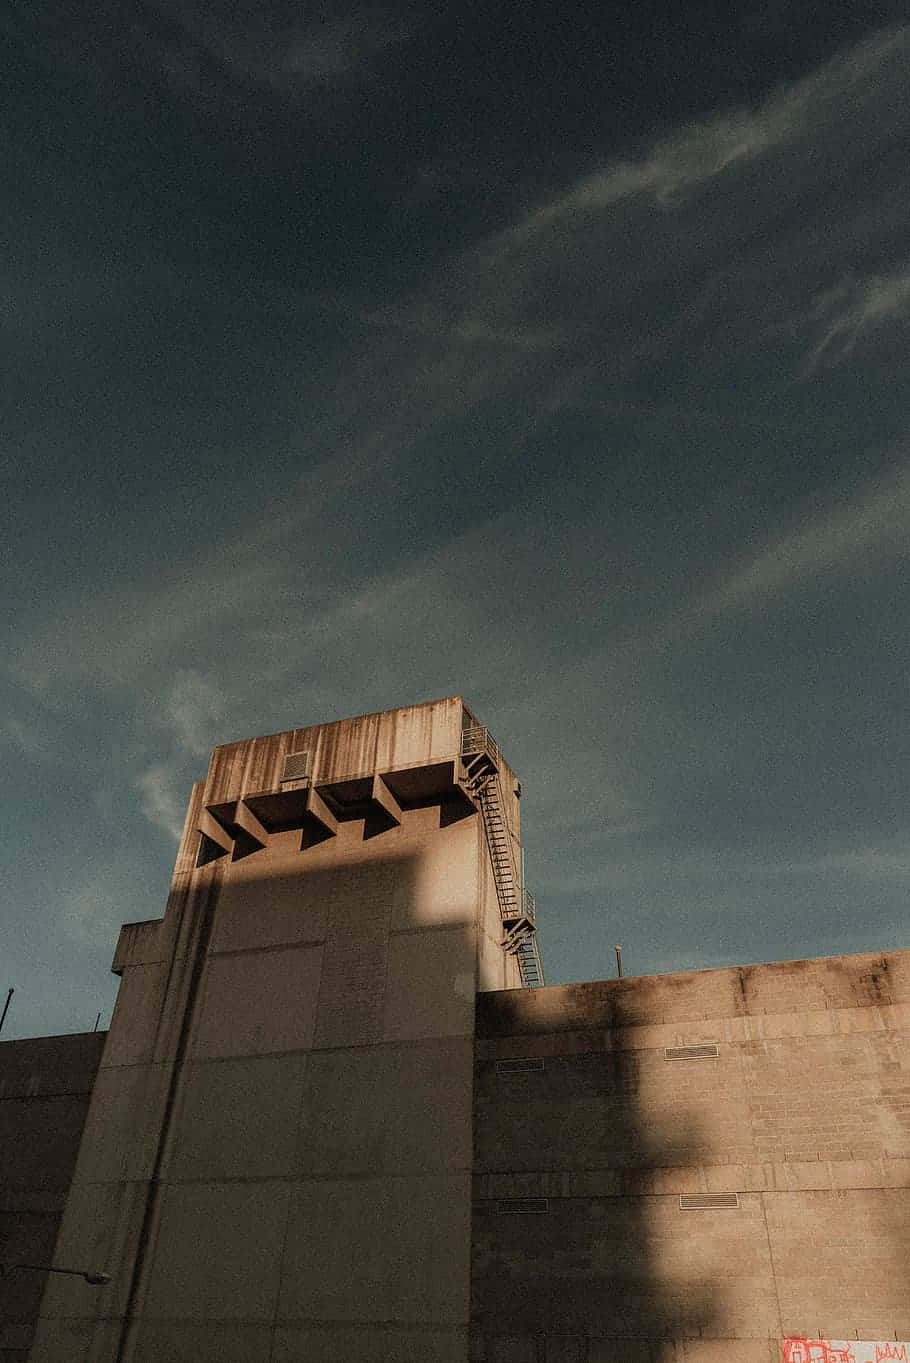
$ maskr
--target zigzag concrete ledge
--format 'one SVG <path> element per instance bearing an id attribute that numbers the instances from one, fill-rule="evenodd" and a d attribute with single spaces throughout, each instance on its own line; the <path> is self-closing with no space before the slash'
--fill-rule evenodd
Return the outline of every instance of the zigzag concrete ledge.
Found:
<path id="1" fill-rule="evenodd" d="M 0 1280 L 0 1363 L 304 1363 L 663 1363 L 883 1363 L 907 1363 L 910 1313 L 910 952 L 904 951 L 545 987 L 533 898 L 521 881 L 520 783 L 490 734 L 458 697 L 216 747 L 206 780 L 193 789 L 164 918 L 123 927 L 112 967 L 122 980 L 109 1033 L 0 1044 L 3 1261 L 110 1274 L 109 1284 L 11 1267 Z"/>

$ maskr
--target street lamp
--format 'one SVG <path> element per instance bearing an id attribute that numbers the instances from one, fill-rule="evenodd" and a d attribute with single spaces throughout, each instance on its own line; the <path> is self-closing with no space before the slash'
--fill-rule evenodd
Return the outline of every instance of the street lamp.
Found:
<path id="1" fill-rule="evenodd" d="M 0 1264 L 0 1278 L 17 1269 L 51 1273 L 58 1273 L 82 1277 L 89 1285 L 104 1285 L 110 1282 L 111 1278 L 110 1274 L 59 1267 L 33 1265 L 24 1263 L 16 1263 L 14 1264 Z"/>

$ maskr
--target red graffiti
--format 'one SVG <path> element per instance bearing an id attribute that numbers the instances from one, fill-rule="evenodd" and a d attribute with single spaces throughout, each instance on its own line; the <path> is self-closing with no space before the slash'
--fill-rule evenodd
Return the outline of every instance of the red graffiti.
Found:
<path id="1" fill-rule="evenodd" d="M 824 1339 L 812 1339 L 801 1337 L 789 1337 L 782 1342 L 782 1363 L 909 1363 L 907 1342 L 893 1341 L 832 1341 Z"/>
<path id="2" fill-rule="evenodd" d="M 783 1342 L 783 1363 L 856 1363 L 855 1357 L 848 1345 L 836 1346 L 825 1340 L 813 1340 L 806 1338 L 789 1338 Z M 903 1363 L 908 1363 L 905 1356 Z"/>

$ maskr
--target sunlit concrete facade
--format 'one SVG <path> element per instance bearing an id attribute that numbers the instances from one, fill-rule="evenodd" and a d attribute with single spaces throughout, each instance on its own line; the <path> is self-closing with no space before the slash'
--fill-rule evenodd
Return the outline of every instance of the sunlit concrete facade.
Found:
<path id="1" fill-rule="evenodd" d="M 123 928 L 114 964 L 122 980 L 58 1242 L 57 1262 L 113 1265 L 113 1282 L 102 1289 L 68 1278 L 48 1281 L 32 1356 L 36 1363 L 184 1359 L 245 1363 L 298 1359 L 465 1359 L 468 1345 L 473 1029 L 477 990 L 518 986 L 517 960 L 500 946 L 503 930 L 487 844 L 462 764 L 462 733 L 475 720 L 457 698 L 216 748 L 206 780 L 194 788 L 165 918 Z M 518 781 L 500 758 L 500 789 L 509 836 L 520 837 Z"/>
<path id="2" fill-rule="evenodd" d="M 895 951 L 483 994 L 478 998 L 474 1121 L 473 1326 L 470 1358 L 478 1363 L 727 1363 L 881 1363 L 882 1359 L 906 1360 L 910 1338 L 910 951 Z"/>

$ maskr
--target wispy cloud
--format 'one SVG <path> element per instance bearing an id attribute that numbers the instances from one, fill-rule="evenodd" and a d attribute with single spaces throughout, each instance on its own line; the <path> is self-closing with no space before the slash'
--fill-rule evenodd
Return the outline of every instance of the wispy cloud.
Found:
<path id="1" fill-rule="evenodd" d="M 126 52 L 154 73 L 173 95 L 203 111 L 249 122 L 262 112 L 262 94 L 296 109 L 305 101 L 312 115 L 324 112 L 312 101 L 315 92 L 323 98 L 334 86 L 372 82 L 383 53 L 413 37 L 415 23 L 386 6 L 368 7 L 346 3 L 327 3 L 309 18 L 293 6 L 285 23 L 272 10 L 246 0 L 235 0 L 230 4 L 203 4 L 196 0 L 161 0 L 157 6 L 131 7 L 126 18 L 120 5 L 104 0 L 89 13 L 69 16 L 72 27 L 85 33 L 82 42 L 91 60 L 122 62 Z"/>
<path id="2" fill-rule="evenodd" d="M 903 559 L 910 534 L 910 464 L 902 463 L 890 472 L 838 497 L 836 487 L 822 509 L 805 509 L 787 526 L 771 531 L 704 582 L 659 622 L 650 624 L 623 645 L 629 651 L 661 649 L 710 626 L 726 614 L 766 608 L 776 600 L 791 600 L 816 591 L 820 584 L 837 577 L 870 575 L 885 564 Z"/>
<path id="3" fill-rule="evenodd" d="M 208 754 L 225 722 L 227 707 L 223 685 L 211 676 L 192 669 L 181 669 L 174 678 L 168 691 L 162 717 L 177 744 L 189 754 L 200 756 Z"/>
<path id="4" fill-rule="evenodd" d="M 821 364 L 836 364 L 850 356 L 860 338 L 889 322 L 910 316 L 910 263 L 889 274 L 846 279 L 817 299 L 814 311 L 824 329 L 822 337 L 810 353 L 809 362 L 810 370 Z"/>
<path id="5" fill-rule="evenodd" d="M 155 762 L 148 766 L 136 779 L 136 787 L 141 795 L 141 807 L 143 815 L 155 826 L 162 829 L 176 840 L 181 836 L 185 814 L 186 791 L 178 785 L 177 774 L 172 766 L 163 762 Z"/>
<path id="6" fill-rule="evenodd" d="M 852 876 L 872 880 L 895 880 L 910 882 L 910 844 L 897 849 L 891 848 L 865 847 L 830 856 L 811 869 L 840 871 Z"/>
<path id="7" fill-rule="evenodd" d="M 265 69 L 271 82 L 286 86 L 288 77 L 301 79 L 308 82 L 325 82 L 343 75 L 365 75 L 377 56 L 411 38 L 416 29 L 401 16 L 375 9 L 368 15 L 365 11 L 350 13 L 332 21 L 315 24 L 287 35 L 285 51 Z"/>
<path id="8" fill-rule="evenodd" d="M 540 606 L 510 599 L 510 586 L 535 571 L 535 543 L 552 518 L 549 489 L 529 512 L 520 475 L 510 478 L 504 504 L 479 515 L 469 531 L 455 522 L 443 526 L 432 549 L 413 548 L 393 567 L 356 569 L 358 540 L 372 529 L 370 489 L 387 484 L 403 489 L 430 463 L 443 487 L 452 461 L 476 467 L 479 488 L 500 456 L 486 423 L 491 403 L 509 418 L 501 424 L 517 447 L 562 405 L 616 388 L 638 359 L 662 355 L 675 337 L 708 355 L 707 368 L 797 316 L 806 329 L 826 325 L 822 356 L 899 316 L 908 296 L 905 264 L 826 298 L 824 316 L 811 318 L 812 301 L 842 277 L 848 229 L 832 226 L 824 254 L 803 220 L 799 194 L 837 183 L 843 171 L 836 151 L 869 160 L 887 131 L 879 115 L 903 83 L 910 27 L 878 34 L 750 110 L 728 111 L 673 132 L 638 159 L 615 162 L 523 214 L 508 228 L 446 260 L 412 295 L 362 309 L 373 329 L 359 355 L 350 355 L 318 418 L 301 410 L 295 431 L 302 479 L 257 500 L 248 526 L 173 564 L 167 575 L 85 601 L 76 617 L 41 621 L 21 646 L 22 672 L 36 692 L 77 685 L 132 693 L 177 755 L 200 755 L 230 727 L 242 732 L 265 689 L 275 709 L 306 702 L 335 707 L 397 702 L 404 684 L 434 693 L 475 686 L 495 695 L 494 677 L 508 676 L 513 708 L 531 728 L 572 691 L 576 713 L 589 706 L 577 748 L 590 747 L 601 721 L 591 700 L 604 687 L 605 659 L 623 659 L 625 693 L 641 647 L 665 647 L 727 611 L 742 610 L 900 550 L 910 515 L 910 476 L 903 467 L 887 479 L 768 528 L 679 604 L 686 585 L 678 577 L 649 600 L 649 614 L 632 641 L 611 637 L 604 622 L 590 650 L 598 664 L 575 689 L 553 658 L 542 659 Z M 176 835 L 185 791 L 175 792 L 161 762 L 139 777 L 147 818 Z M 582 574 L 567 571 L 572 546 L 559 544 L 546 588 L 564 615 L 594 613 Z M 615 817 L 652 819 L 654 810 L 619 782 L 610 786 Z M 603 555 L 610 524 L 610 502 L 604 493 L 602 535 L 589 526 L 587 555 Z M 324 67 L 344 64 L 344 28 L 325 39 Z M 617 710 L 608 735 L 622 744 L 629 718 Z M 597 605 L 606 621 L 606 590 L 599 582 Z M 307 62 L 303 32 L 295 62 Z M 607 439 L 596 459 L 608 467 Z M 781 199 L 794 211 L 782 224 Z"/>
<path id="9" fill-rule="evenodd" d="M 637 848 L 633 843 L 603 856 L 599 863 L 554 874 L 546 868 L 537 885 L 549 895 L 588 895 L 595 898 L 619 891 L 627 891 L 648 882 L 662 880 L 669 885 L 699 885 L 720 887 L 766 881 L 772 888 L 784 880 L 797 885 L 813 879 L 854 883 L 910 880 L 910 847 L 889 850 L 871 846 L 807 857 L 774 850 L 747 852 L 737 849 L 662 846 L 658 838 L 656 844 Z"/>
<path id="10" fill-rule="evenodd" d="M 910 44 L 910 25 L 885 30 L 840 54 L 799 81 L 781 87 L 754 109 L 726 110 L 672 132 L 639 159 L 614 161 L 542 204 L 535 205 L 466 260 L 447 314 L 462 331 L 539 334 L 545 322 L 551 332 L 580 336 L 596 327 L 607 346 L 612 367 L 657 351 L 687 328 L 690 345 L 703 341 L 695 326 L 715 332 L 724 346 L 787 333 L 798 325 L 816 331 L 818 295 L 839 287 L 856 249 L 858 230 L 868 242 L 881 215 L 883 235 L 892 233 L 894 212 L 887 180 L 872 181 L 861 203 L 861 223 L 853 223 L 848 200 L 841 205 L 841 221 L 817 220 L 818 202 L 849 173 L 857 187 L 884 147 L 900 141 L 906 130 L 893 114 L 901 101 Z M 899 313 L 906 307 L 904 266 L 899 272 L 863 281 L 831 324 L 829 345 Z M 675 316 L 654 322 L 670 302 Z M 906 193 L 897 191 L 906 216 Z"/>
<path id="11" fill-rule="evenodd" d="M 581 180 L 566 193 L 529 211 L 519 222 L 499 235 L 492 244 L 495 253 L 522 249 L 556 226 L 580 227 L 588 215 L 598 213 L 632 197 L 645 194 L 667 209 L 679 207 L 684 194 L 714 179 L 733 166 L 737 168 L 795 142 L 815 140 L 828 124 L 836 126 L 847 112 L 856 120 L 863 104 L 876 104 L 882 80 L 890 87 L 900 73 L 900 63 L 910 48 L 910 25 L 882 31 L 836 57 L 801 80 L 782 87 L 753 110 L 727 110 L 680 129 L 660 141 L 640 161 L 620 161 Z"/>
<path id="12" fill-rule="evenodd" d="M 703 607 L 710 609 L 738 606 L 813 584 L 820 577 L 858 571 L 862 565 L 905 553 L 910 531 L 910 465 L 906 465 L 860 489 L 841 504 L 835 504 L 769 539 L 760 549 L 731 571 L 703 599 Z"/>

